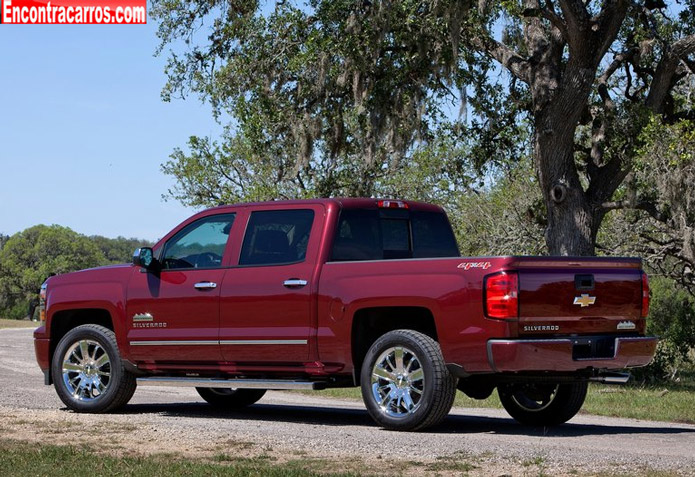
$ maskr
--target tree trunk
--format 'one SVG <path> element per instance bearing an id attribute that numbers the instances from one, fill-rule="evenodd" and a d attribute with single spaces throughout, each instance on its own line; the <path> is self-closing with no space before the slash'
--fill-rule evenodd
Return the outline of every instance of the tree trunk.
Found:
<path id="1" fill-rule="evenodd" d="M 604 2 L 599 14 L 591 18 L 585 2 L 560 2 L 564 20 L 551 13 L 552 28 L 543 23 L 538 16 L 525 19 L 524 33 L 530 61 L 528 77 L 533 103 L 534 131 L 534 160 L 548 215 L 548 224 L 545 235 L 550 255 L 579 256 L 594 255 L 596 235 L 605 213 L 599 203 L 603 192 L 587 194 L 582 186 L 574 158 L 575 134 L 590 96 L 600 62 L 617 35 L 630 3 L 625 0 Z M 540 2 L 530 0 L 524 4 L 529 8 L 539 8 Z M 555 11 L 550 1 L 542 3 L 551 11 Z M 567 49 L 567 61 L 563 59 Z"/>
<path id="2" fill-rule="evenodd" d="M 581 256 L 594 255 L 596 235 L 604 214 L 587 200 L 586 194 L 580 182 L 573 158 L 573 143 L 575 127 L 550 114 L 547 121 L 542 113 L 535 129 L 534 155 L 536 168 L 548 215 L 548 223 L 545 233 L 546 242 L 550 255 L 573 256 Z"/>

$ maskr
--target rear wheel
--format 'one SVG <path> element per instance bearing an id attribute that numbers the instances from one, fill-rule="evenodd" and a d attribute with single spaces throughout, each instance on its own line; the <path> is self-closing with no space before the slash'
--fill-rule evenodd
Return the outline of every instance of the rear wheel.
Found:
<path id="1" fill-rule="evenodd" d="M 429 336 L 410 330 L 396 330 L 383 335 L 371 346 L 365 357 L 361 372 L 361 388 L 364 402 L 371 417 L 384 428 L 395 430 L 419 430 L 437 424 L 444 419 L 452 407 L 456 391 L 456 382 L 446 367 L 438 343 Z"/>
<path id="2" fill-rule="evenodd" d="M 126 370 L 120 356 L 113 331 L 100 325 L 88 324 L 71 329 L 60 341 L 53 356 L 52 369 L 56 392 L 65 405 L 72 410 L 80 412 L 92 412 L 96 413 L 112 411 L 126 404 L 131 398 L 136 388 L 136 377 Z"/>
<path id="3" fill-rule="evenodd" d="M 588 382 L 576 382 L 578 383 L 554 384 L 537 383 L 531 384 L 506 384 L 498 386 L 498 393 L 502 404 L 507 411 L 514 419 L 523 424 L 537 426 L 552 426 L 564 423 L 572 418 L 581 408 L 585 400 L 588 388 Z"/>
<path id="4" fill-rule="evenodd" d="M 254 404 L 263 397 L 266 392 L 264 389 L 242 389 L 220 388 L 203 388 L 197 387 L 196 390 L 202 398 L 210 404 L 216 407 L 236 409 L 245 407 Z"/>

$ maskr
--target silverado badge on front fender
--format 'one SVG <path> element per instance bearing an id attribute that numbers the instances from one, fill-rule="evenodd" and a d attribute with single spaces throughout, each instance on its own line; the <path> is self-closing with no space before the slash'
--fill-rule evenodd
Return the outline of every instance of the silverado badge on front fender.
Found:
<path id="1" fill-rule="evenodd" d="M 133 322 L 152 322 L 154 318 L 152 314 L 148 313 L 138 313 L 133 316 Z"/>
<path id="2" fill-rule="evenodd" d="M 165 322 L 155 322 L 152 314 L 148 312 L 144 313 L 138 313 L 133 316 L 132 321 L 133 319 L 132 328 L 165 328 L 169 325 Z"/>
<path id="3" fill-rule="evenodd" d="M 596 297 L 591 296 L 587 294 L 583 294 L 579 297 L 575 297 L 574 300 L 573 304 L 576 305 L 580 305 L 583 309 L 583 307 L 587 307 L 594 304 L 596 300 Z"/>

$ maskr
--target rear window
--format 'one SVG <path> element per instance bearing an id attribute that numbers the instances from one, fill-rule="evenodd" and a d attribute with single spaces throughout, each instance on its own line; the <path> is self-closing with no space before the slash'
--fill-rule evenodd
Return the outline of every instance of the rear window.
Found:
<path id="1" fill-rule="evenodd" d="M 415 258 L 453 257 L 460 256 L 451 227 L 445 214 L 436 212 L 414 211 L 399 209 L 346 209 L 341 211 L 331 257 L 331 261 L 352 261 Z"/>

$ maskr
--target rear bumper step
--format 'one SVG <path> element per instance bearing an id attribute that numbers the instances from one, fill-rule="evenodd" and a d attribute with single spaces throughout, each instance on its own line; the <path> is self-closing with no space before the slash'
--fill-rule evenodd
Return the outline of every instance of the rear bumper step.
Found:
<path id="1" fill-rule="evenodd" d="M 493 339 L 488 341 L 487 346 L 488 361 L 493 371 L 498 372 L 545 371 L 565 371 L 570 372 L 590 368 L 612 370 L 643 366 L 649 364 L 655 354 L 658 338 L 652 337 L 616 337 L 612 356 L 577 359 L 574 350 L 575 345 L 583 346 L 583 340 L 574 340 L 570 338 L 546 339 Z"/>
<path id="2" fill-rule="evenodd" d="M 258 389 L 281 390 L 316 390 L 325 389 L 325 383 L 319 382 L 284 380 L 237 379 L 220 379 L 189 377 L 144 377 L 137 379 L 137 385 L 154 386 L 195 387 L 210 388 Z"/>

